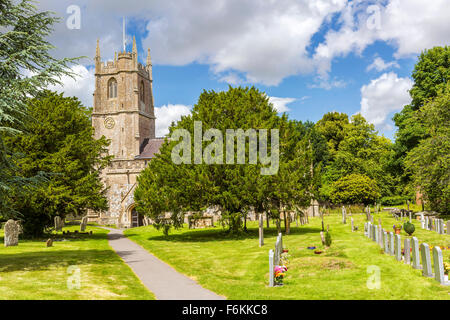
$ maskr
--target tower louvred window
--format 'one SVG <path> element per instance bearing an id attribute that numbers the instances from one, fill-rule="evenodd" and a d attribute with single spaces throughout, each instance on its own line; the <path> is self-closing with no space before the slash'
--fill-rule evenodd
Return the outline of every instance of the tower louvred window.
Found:
<path id="1" fill-rule="evenodd" d="M 116 98 L 117 96 L 117 81 L 113 78 L 109 80 L 108 85 L 108 98 Z"/>

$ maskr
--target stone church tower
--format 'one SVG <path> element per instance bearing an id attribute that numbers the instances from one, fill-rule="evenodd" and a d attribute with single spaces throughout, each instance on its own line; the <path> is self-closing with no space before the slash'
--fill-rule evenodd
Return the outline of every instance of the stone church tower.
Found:
<path id="1" fill-rule="evenodd" d="M 135 37 L 133 40 L 132 52 L 125 52 L 116 53 L 113 61 L 101 62 L 100 49 L 98 40 L 95 59 L 95 87 L 92 120 L 96 139 L 104 136 L 110 140 L 109 153 L 114 157 L 109 167 L 102 171 L 101 178 L 107 188 L 107 197 L 110 209 L 106 212 L 88 212 L 89 220 L 98 222 L 100 224 L 115 224 L 121 227 L 135 227 L 143 224 L 143 219 L 134 209 L 133 195 L 137 176 L 145 167 L 147 163 L 158 151 L 164 139 L 155 137 L 155 126 L 154 103 L 152 85 L 152 65 L 149 49 L 145 67 L 139 62 Z"/>

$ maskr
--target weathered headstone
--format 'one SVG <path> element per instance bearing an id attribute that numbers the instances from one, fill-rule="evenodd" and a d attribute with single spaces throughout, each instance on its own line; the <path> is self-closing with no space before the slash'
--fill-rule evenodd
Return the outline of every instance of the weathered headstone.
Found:
<path id="1" fill-rule="evenodd" d="M 48 247 L 52 247 L 53 243 L 53 240 L 50 238 L 49 238 L 46 243 L 47 248 Z"/>
<path id="2" fill-rule="evenodd" d="M 351 231 L 354 232 L 354 221 L 352 217 L 351 220 Z"/>
<path id="3" fill-rule="evenodd" d="M 443 258 L 441 249 L 437 246 L 436 245 L 433 249 L 433 256 L 434 268 L 435 280 L 439 282 L 442 285 L 450 285 L 450 281 L 445 281 L 444 277 L 444 273 Z"/>
<path id="4" fill-rule="evenodd" d="M 420 262 L 419 243 L 418 239 L 416 237 L 412 237 L 411 241 L 412 247 L 412 256 L 413 268 L 416 269 L 422 269 L 421 262 Z"/>
<path id="5" fill-rule="evenodd" d="M 383 230 L 381 225 L 379 225 L 378 228 L 378 234 L 379 234 L 378 238 L 378 242 L 381 248 L 385 247 L 384 246 L 383 234 Z"/>
<path id="6" fill-rule="evenodd" d="M 13 246 L 17 246 L 18 244 L 18 240 L 19 236 L 22 232 L 22 228 L 19 222 L 11 219 L 5 223 L 4 228 L 4 243 L 5 247 Z"/>
<path id="7" fill-rule="evenodd" d="M 364 225 L 364 234 L 367 238 L 368 234 L 368 222 L 365 222 Z"/>
<path id="8" fill-rule="evenodd" d="M 412 213 L 413 212 L 409 211 L 409 222 L 412 223 Z"/>
<path id="9" fill-rule="evenodd" d="M 379 242 L 379 238 L 378 227 L 379 226 L 375 225 L 372 227 L 374 228 L 373 232 L 374 236 L 373 240 L 377 243 Z"/>
<path id="10" fill-rule="evenodd" d="M 447 223 L 447 234 L 449 234 L 450 236 L 450 220 L 448 220 Z"/>
<path id="11" fill-rule="evenodd" d="M 321 230 L 320 234 L 322 245 L 325 245 L 325 239 L 324 234 Z"/>
<path id="12" fill-rule="evenodd" d="M 264 245 L 263 222 L 263 215 L 261 214 L 259 214 L 259 247 L 262 247 Z"/>
<path id="13" fill-rule="evenodd" d="M 368 225 L 368 238 L 372 238 L 372 225 L 369 220 Z"/>
<path id="14" fill-rule="evenodd" d="M 395 237 L 395 257 L 397 261 L 401 261 L 402 259 L 401 239 L 400 235 L 396 234 Z"/>
<path id="15" fill-rule="evenodd" d="M 424 243 L 423 242 L 420 246 L 421 250 L 421 254 L 423 270 L 422 272 L 423 276 L 428 277 L 433 277 L 433 275 L 431 267 L 431 263 L 430 252 L 428 244 Z"/>
<path id="16" fill-rule="evenodd" d="M 386 231 L 383 231 L 384 247 L 384 252 L 388 254 L 389 252 L 389 250 L 388 235 Z"/>
<path id="17" fill-rule="evenodd" d="M 279 263 L 279 254 L 280 256 L 279 249 L 279 237 L 277 237 L 276 244 L 275 243 L 274 259 L 274 265 L 278 265 Z"/>
<path id="18" fill-rule="evenodd" d="M 444 234 L 445 232 L 444 227 L 445 229 L 444 220 L 442 219 L 440 219 L 440 234 Z"/>
<path id="19" fill-rule="evenodd" d="M 424 221 L 423 216 L 422 214 L 421 223 L 421 228 L 424 229 L 425 229 L 425 219 Z"/>
<path id="20" fill-rule="evenodd" d="M 393 251 L 395 250 L 394 245 L 394 234 L 391 232 L 389 232 L 389 247 L 390 251 L 389 253 L 390 255 L 394 255 L 395 252 Z"/>
<path id="21" fill-rule="evenodd" d="M 410 260 L 411 253 L 410 244 L 410 239 L 405 239 L 404 242 L 404 262 L 405 264 L 409 264 L 411 263 Z"/>
<path id="22" fill-rule="evenodd" d="M 85 231 L 87 224 L 87 220 L 88 220 L 87 216 L 86 216 L 82 218 L 80 226 L 80 231 L 83 232 Z"/>
<path id="23" fill-rule="evenodd" d="M 269 287 L 273 287 L 274 285 L 274 253 L 272 249 L 270 250 L 269 251 Z"/>
<path id="24" fill-rule="evenodd" d="M 59 216 L 55 216 L 54 221 L 55 226 L 55 230 L 56 232 L 61 231 L 62 231 L 62 221 L 60 217 Z"/>
<path id="25" fill-rule="evenodd" d="M 425 229 L 428 230 L 429 230 L 429 218 L 427 217 L 425 217 Z"/>

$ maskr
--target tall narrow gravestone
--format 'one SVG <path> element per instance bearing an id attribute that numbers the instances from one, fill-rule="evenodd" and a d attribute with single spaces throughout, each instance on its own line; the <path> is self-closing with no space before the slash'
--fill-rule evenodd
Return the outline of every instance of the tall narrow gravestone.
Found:
<path id="1" fill-rule="evenodd" d="M 435 230 L 439 235 L 440 233 L 440 219 L 435 219 Z"/>
<path id="2" fill-rule="evenodd" d="M 272 249 L 270 250 L 269 251 L 269 287 L 273 287 L 274 285 L 274 253 Z"/>
<path id="3" fill-rule="evenodd" d="M 262 247 L 264 245 L 263 224 L 263 215 L 261 214 L 259 214 L 259 247 Z"/>
<path id="4" fill-rule="evenodd" d="M 389 234 L 389 247 L 390 251 L 389 253 L 390 255 L 394 255 L 394 235 L 391 231 Z"/>
<path id="5" fill-rule="evenodd" d="M 279 261 L 280 255 L 281 253 L 279 252 L 280 244 L 280 240 L 278 236 L 276 242 L 275 246 L 274 259 L 274 263 L 275 265 L 279 265 Z"/>
<path id="6" fill-rule="evenodd" d="M 409 215 L 409 222 L 412 223 L 412 214 L 410 210 Z"/>
<path id="7" fill-rule="evenodd" d="M 428 230 L 429 230 L 429 221 L 428 217 L 425 217 L 425 229 Z"/>
<path id="8" fill-rule="evenodd" d="M 62 222 L 60 217 L 59 216 L 55 216 L 54 221 L 55 227 L 55 231 L 57 231 L 57 232 L 62 230 Z"/>
<path id="9" fill-rule="evenodd" d="M 402 260 L 401 243 L 401 239 L 400 235 L 395 234 L 395 257 L 397 261 L 401 261 Z"/>
<path id="10" fill-rule="evenodd" d="M 375 225 L 372 227 L 374 228 L 373 233 L 374 235 L 373 240 L 377 243 L 379 242 L 378 235 L 379 237 L 378 231 L 378 227 L 379 226 Z"/>
<path id="11" fill-rule="evenodd" d="M 351 231 L 354 232 L 354 221 L 352 217 L 351 220 Z"/>
<path id="12" fill-rule="evenodd" d="M 417 238 L 416 237 L 412 237 L 411 241 L 412 245 L 412 256 L 413 268 L 416 269 L 422 269 L 421 262 L 420 264 L 419 242 Z"/>
<path id="13" fill-rule="evenodd" d="M 386 231 L 383 231 L 384 245 L 384 251 L 387 255 L 389 252 L 388 236 L 388 235 Z"/>
<path id="14" fill-rule="evenodd" d="M 383 230 L 380 224 L 378 227 L 378 243 L 382 249 L 384 246 L 383 234 Z"/>
<path id="15" fill-rule="evenodd" d="M 83 232 L 85 231 L 87 223 L 87 218 L 88 220 L 87 216 L 86 216 L 82 218 L 80 226 L 80 231 Z"/>
<path id="16" fill-rule="evenodd" d="M 423 217 L 423 214 L 421 217 L 421 228 L 424 229 L 425 229 L 425 221 Z"/>
<path id="17" fill-rule="evenodd" d="M 422 272 L 423 276 L 428 277 L 433 277 L 433 275 L 431 267 L 431 263 L 430 252 L 428 244 L 424 243 L 422 243 L 420 247 L 421 249 L 421 254 L 423 270 Z"/>
<path id="18" fill-rule="evenodd" d="M 439 282 L 442 285 L 450 285 L 450 281 L 445 281 L 444 277 L 444 273 L 443 258 L 441 249 L 437 246 L 436 245 L 433 249 L 433 256 L 434 266 L 435 280 Z"/>
<path id="19" fill-rule="evenodd" d="M 411 253 L 410 244 L 410 239 L 405 239 L 404 242 L 404 263 L 406 264 L 410 264 L 410 257 Z"/>
<path id="20" fill-rule="evenodd" d="M 344 206 L 342 206 L 342 223 L 345 224 L 346 224 L 346 210 Z"/>
<path id="21" fill-rule="evenodd" d="M 450 220 L 448 220 L 447 223 L 447 234 L 449 234 L 450 236 Z"/>
<path id="22" fill-rule="evenodd" d="M 369 221 L 368 224 L 368 238 L 372 238 L 372 225 Z"/>
<path id="23" fill-rule="evenodd" d="M 440 234 L 444 234 L 445 233 L 444 226 L 444 220 L 442 219 L 440 219 Z"/>

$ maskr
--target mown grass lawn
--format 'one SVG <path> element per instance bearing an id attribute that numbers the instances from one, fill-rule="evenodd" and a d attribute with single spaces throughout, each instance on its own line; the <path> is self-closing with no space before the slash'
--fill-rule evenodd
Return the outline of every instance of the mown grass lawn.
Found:
<path id="1" fill-rule="evenodd" d="M 341 224 L 341 216 L 333 214 L 325 217 L 325 225 L 329 224 L 333 242 L 330 248 L 318 256 L 305 247 L 312 246 L 322 248 L 320 237 L 321 223 L 320 218 L 310 218 L 310 225 L 296 227 L 294 222 L 291 227 L 291 234 L 283 237 L 284 247 L 289 249 L 290 262 L 284 287 L 268 288 L 269 269 L 268 264 L 268 251 L 274 248 L 276 237 L 276 229 L 272 226 L 269 230 L 265 229 L 265 246 L 258 248 L 258 231 L 256 222 L 250 222 L 248 234 L 238 237 L 230 237 L 224 233 L 222 228 L 190 230 L 186 228 L 172 232 L 167 237 L 150 226 L 130 229 L 125 232 L 127 236 L 181 272 L 196 280 L 203 286 L 230 299 L 424 299 L 450 299 L 450 288 L 439 285 L 434 279 L 422 277 L 420 270 L 415 270 L 401 262 L 396 261 L 394 257 L 383 254 L 378 245 L 364 236 L 365 215 L 352 215 L 359 230 L 352 234 L 350 226 L 350 216 L 346 225 Z M 380 267 L 381 289 L 369 289 L 367 283 L 370 275 L 367 270 L 370 265 Z M 427 231 L 421 232 L 419 224 L 416 233 L 422 242 L 428 235 L 431 243 L 436 236 L 443 238 L 435 243 L 449 240 L 448 236 L 439 236 Z M 381 215 L 387 225 L 393 226 L 387 213 Z"/>
<path id="2" fill-rule="evenodd" d="M 132 271 L 111 248 L 107 241 L 107 232 L 109 231 L 88 225 L 87 231 L 93 231 L 93 235 L 80 235 L 80 238 L 62 242 L 54 242 L 53 247 L 46 247 L 46 243 L 42 241 L 20 240 L 18 247 L 3 247 L 3 230 L 0 230 L 0 299 L 6 300 L 15 299 L 55 299 L 60 300 L 77 299 L 155 299 L 154 295 L 148 291 Z M 68 266 L 77 266 L 80 270 L 81 289 L 69 289 L 67 284 L 68 278 L 75 275 L 68 273 Z M 79 231 L 79 226 L 67 226 L 63 230 Z M 64 238 L 59 232 L 58 238 Z"/>

